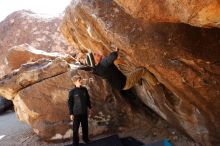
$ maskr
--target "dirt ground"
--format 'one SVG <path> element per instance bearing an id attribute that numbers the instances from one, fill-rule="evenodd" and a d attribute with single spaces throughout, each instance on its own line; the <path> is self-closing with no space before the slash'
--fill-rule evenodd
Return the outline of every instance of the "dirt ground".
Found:
<path id="1" fill-rule="evenodd" d="M 0 115 L 0 146 L 63 146 L 66 144 L 71 144 L 71 141 L 64 142 L 58 143 L 50 143 L 42 141 L 38 138 L 36 134 L 33 133 L 31 127 L 28 126 L 28 125 L 17 120 L 15 112 L 9 111 L 5 113 Z M 165 138 L 169 138 L 174 146 L 200 146 L 194 142 L 190 139 L 171 128 L 170 128 L 166 125 L 164 121 L 158 121 L 151 129 L 145 132 L 137 130 L 135 130 L 131 129 L 123 133 L 121 133 L 117 134 L 121 137 L 124 137 L 131 136 L 136 139 L 145 143 L 151 143 L 158 140 Z M 100 136 L 91 138 L 92 140 L 99 139 L 99 138 L 107 136 L 108 135 L 102 135 Z"/>

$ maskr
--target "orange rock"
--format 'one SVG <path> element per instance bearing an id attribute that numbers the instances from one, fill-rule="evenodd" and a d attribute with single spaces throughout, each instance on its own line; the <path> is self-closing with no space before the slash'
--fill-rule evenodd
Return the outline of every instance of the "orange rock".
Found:
<path id="1" fill-rule="evenodd" d="M 57 59 L 53 61 L 47 59 L 44 59 L 40 60 L 36 61 L 38 62 L 34 62 L 22 65 L 18 70 L 15 70 L 9 74 L 1 78 L 0 79 L 0 95 L 10 100 L 12 100 L 19 91 L 31 85 L 39 82 L 46 79 L 52 77 L 50 76 L 54 76 L 67 72 L 69 68 L 69 66 L 67 62 L 63 60 Z"/>
<path id="2" fill-rule="evenodd" d="M 124 61 L 118 61 L 120 65 L 126 66 L 128 71 L 135 67 L 144 66 L 154 75 L 161 84 L 153 87 L 148 81 L 143 81 L 143 85 L 136 88 L 137 92 L 144 103 L 173 125 L 182 129 L 197 142 L 205 146 L 220 145 L 220 121 L 219 117 L 220 109 L 220 72 L 219 61 L 220 51 L 219 46 L 220 34 L 220 30 L 216 28 L 209 29 L 196 27 L 180 23 L 155 23 L 154 19 L 169 22 L 186 22 L 198 26 L 202 26 L 208 23 L 212 26 L 217 26 L 217 23 L 212 23 L 212 21 L 218 22 L 219 16 L 218 14 L 219 4 L 214 1 L 209 3 L 206 1 L 195 1 L 196 5 L 185 4 L 187 1 L 182 1 L 174 2 L 173 10 L 167 11 L 173 6 L 160 8 L 166 4 L 172 4 L 167 1 L 163 2 L 153 1 L 124 1 L 116 0 L 125 8 L 126 12 L 113 1 L 91 0 L 80 0 L 67 7 L 66 12 L 61 29 L 63 33 L 72 45 L 76 48 L 84 50 L 92 50 L 95 52 L 101 52 L 106 55 L 113 50 L 112 46 L 117 46 L 120 50 L 119 57 Z M 216 17 L 211 9 L 207 9 L 207 12 L 200 16 L 205 9 L 212 5 L 216 6 Z M 205 22 L 203 19 L 210 14 L 214 15 L 210 21 Z M 197 17 L 188 22 L 188 15 Z M 147 14 L 149 14 L 149 21 L 144 21 L 136 17 L 139 17 L 148 20 Z M 193 12 L 199 12 L 198 14 Z M 184 16 L 187 16 L 186 20 Z"/>
<path id="3" fill-rule="evenodd" d="M 149 1 L 143 0 L 134 1 L 132 0 L 113 0 L 116 2 L 122 7 L 126 10 L 126 12 L 137 18 L 139 18 L 147 22 L 161 22 L 182 23 L 186 23 L 194 26 L 205 27 L 220 27 L 219 23 L 220 21 L 220 5 L 218 0 L 211 0 L 213 1 L 205 0 L 196 0 L 192 1 L 184 0 L 166 0 L 162 1 L 148 0 Z"/>

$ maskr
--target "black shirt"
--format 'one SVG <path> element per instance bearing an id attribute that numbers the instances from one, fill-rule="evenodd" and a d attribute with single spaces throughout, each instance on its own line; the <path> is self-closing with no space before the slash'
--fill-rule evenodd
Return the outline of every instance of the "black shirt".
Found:
<path id="1" fill-rule="evenodd" d="M 68 103 L 69 111 L 70 115 L 74 115 L 87 114 L 87 108 L 91 108 L 90 97 L 86 88 L 81 86 L 82 87 L 77 87 L 73 89 L 69 92 L 69 96 Z"/>
<path id="2" fill-rule="evenodd" d="M 94 67 L 94 71 L 93 72 L 98 75 L 107 80 L 110 84 L 111 85 L 116 88 L 120 90 L 122 90 L 124 87 L 126 83 L 126 76 L 115 66 L 114 62 L 117 58 L 118 57 L 118 53 L 116 52 L 111 52 L 110 55 L 102 59 L 101 62 Z"/>

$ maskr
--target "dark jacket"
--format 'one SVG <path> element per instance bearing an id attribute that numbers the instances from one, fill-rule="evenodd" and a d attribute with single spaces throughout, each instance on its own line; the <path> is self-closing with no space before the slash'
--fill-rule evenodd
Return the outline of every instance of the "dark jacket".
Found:
<path id="1" fill-rule="evenodd" d="M 86 88 L 84 87 L 77 87 L 73 89 L 69 92 L 69 96 L 68 103 L 69 111 L 70 115 L 76 115 L 87 114 L 87 108 L 91 108 L 90 97 Z"/>
<path id="2" fill-rule="evenodd" d="M 94 71 L 93 72 L 99 76 L 100 76 L 105 79 L 114 87 L 120 90 L 122 90 L 124 88 L 126 81 L 126 76 L 115 66 L 114 62 L 117 58 L 118 57 L 118 53 L 117 52 L 113 52 L 109 54 L 110 55 L 106 57 L 101 60 L 101 62 L 94 67 Z"/>

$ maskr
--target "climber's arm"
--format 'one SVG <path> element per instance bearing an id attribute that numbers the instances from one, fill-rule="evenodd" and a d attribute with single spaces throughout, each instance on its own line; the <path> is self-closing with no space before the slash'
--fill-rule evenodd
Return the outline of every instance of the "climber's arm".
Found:
<path id="1" fill-rule="evenodd" d="M 118 53 L 119 49 L 117 48 L 116 47 L 115 51 L 111 52 L 107 57 L 103 58 L 101 62 L 100 63 L 104 66 L 108 67 L 110 65 L 114 63 L 114 62 L 118 57 Z"/>

